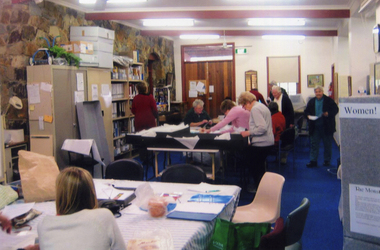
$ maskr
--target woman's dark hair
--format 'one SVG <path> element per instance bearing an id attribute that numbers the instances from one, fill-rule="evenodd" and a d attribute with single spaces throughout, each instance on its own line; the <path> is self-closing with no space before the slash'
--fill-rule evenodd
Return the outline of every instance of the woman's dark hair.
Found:
<path id="1" fill-rule="evenodd" d="M 147 92 L 148 86 L 146 82 L 140 82 L 140 83 L 136 85 L 137 90 L 139 94 L 147 94 Z"/>
<path id="2" fill-rule="evenodd" d="M 278 112 L 280 110 L 278 110 L 279 108 L 277 103 L 272 101 L 272 102 L 269 103 L 268 107 L 272 115 Z"/>

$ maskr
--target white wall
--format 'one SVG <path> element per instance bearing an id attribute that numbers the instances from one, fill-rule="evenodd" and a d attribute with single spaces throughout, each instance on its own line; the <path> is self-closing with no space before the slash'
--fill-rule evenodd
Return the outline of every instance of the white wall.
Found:
<path id="1" fill-rule="evenodd" d="M 243 55 L 236 55 L 235 59 L 236 69 L 235 67 L 236 77 L 236 92 L 237 96 L 245 90 L 245 84 L 244 73 L 248 70 L 254 70 L 258 71 L 258 90 L 266 97 L 267 89 L 267 73 L 266 58 L 269 56 L 296 56 L 300 55 L 301 59 L 301 92 L 304 99 L 313 94 L 313 88 L 307 88 L 307 75 L 312 74 L 324 74 L 325 92 L 327 92 L 329 83 L 331 82 L 331 66 L 334 62 L 334 38 L 328 37 L 308 37 L 302 41 L 274 41 L 264 40 L 260 37 L 226 37 L 226 42 L 234 42 L 236 46 L 246 46 L 249 54 Z M 177 100 L 181 100 L 182 96 L 181 67 L 181 45 L 200 44 L 208 44 L 223 43 L 223 39 L 205 41 L 207 40 L 196 41 L 182 40 L 176 39 L 174 43 L 176 78 Z M 277 79 L 268 79 L 270 81 Z"/>

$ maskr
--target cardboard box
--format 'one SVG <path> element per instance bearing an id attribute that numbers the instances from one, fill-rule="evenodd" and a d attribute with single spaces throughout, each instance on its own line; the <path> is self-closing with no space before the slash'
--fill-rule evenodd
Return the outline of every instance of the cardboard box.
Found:
<path id="1" fill-rule="evenodd" d="M 93 26 L 71 26 L 70 29 L 70 38 L 71 36 L 88 37 L 99 37 L 104 38 L 110 40 L 114 40 L 115 36 L 115 32 L 112 30 L 107 29 L 99 27 Z"/>
<path id="2" fill-rule="evenodd" d="M 60 44 L 60 47 L 64 48 L 67 52 L 69 52 L 73 53 L 73 45 L 71 44 Z"/>
<path id="3" fill-rule="evenodd" d="M 92 42 L 84 41 L 71 41 L 70 44 L 72 45 L 73 49 L 73 53 L 93 54 L 93 50 L 94 51 Z"/>

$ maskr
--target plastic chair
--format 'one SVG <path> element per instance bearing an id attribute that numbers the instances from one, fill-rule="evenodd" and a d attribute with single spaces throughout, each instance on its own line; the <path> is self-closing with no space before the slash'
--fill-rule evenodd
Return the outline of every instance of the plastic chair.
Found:
<path id="1" fill-rule="evenodd" d="M 278 249 L 293 250 L 301 250 L 302 248 L 301 240 L 308 212 L 310 205 L 310 201 L 306 198 L 304 198 L 301 203 L 299 207 L 292 211 L 287 217 L 285 223 L 283 223 L 283 218 L 278 218 L 275 225 L 274 230 L 270 233 L 261 237 L 260 245 L 260 249 L 263 250 L 269 249 L 274 250 Z"/>
<path id="2" fill-rule="evenodd" d="M 250 204 L 243 206 L 237 207 L 236 212 L 231 222 L 238 223 L 242 223 L 246 222 L 255 223 L 274 223 L 276 219 L 280 217 L 281 203 L 282 190 L 285 179 L 284 177 L 278 174 L 270 172 L 266 172 L 262 178 L 259 184 L 256 195 L 254 199 Z"/>
<path id="3" fill-rule="evenodd" d="M 111 163 L 107 166 L 106 171 L 105 178 L 108 179 L 130 180 L 138 180 L 142 181 L 144 178 L 144 170 L 142 165 L 138 161 L 131 159 L 121 159 Z"/>
<path id="4" fill-rule="evenodd" d="M 164 182 L 183 183 L 187 183 L 198 184 L 207 180 L 207 178 L 206 174 L 202 168 L 189 164 L 177 164 L 175 165 L 169 166 L 162 172 L 161 181 Z"/>

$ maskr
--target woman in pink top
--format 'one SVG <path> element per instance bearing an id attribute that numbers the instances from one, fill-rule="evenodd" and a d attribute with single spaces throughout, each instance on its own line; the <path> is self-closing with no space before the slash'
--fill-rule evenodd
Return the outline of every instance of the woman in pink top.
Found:
<path id="1" fill-rule="evenodd" d="M 234 127 L 237 128 L 241 127 L 247 129 L 249 128 L 249 124 L 250 112 L 246 110 L 245 110 L 241 107 L 236 105 L 233 101 L 226 99 L 221 103 L 220 110 L 225 114 L 225 118 L 216 125 L 211 128 L 210 127 L 210 132 L 213 132 L 218 130 L 222 128 L 232 122 L 233 127 L 231 128 L 227 130 L 223 131 L 223 133 L 228 132 L 233 132 L 234 130 L 233 126 Z"/>

